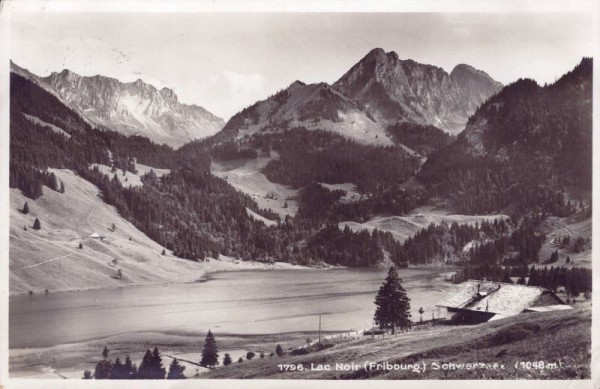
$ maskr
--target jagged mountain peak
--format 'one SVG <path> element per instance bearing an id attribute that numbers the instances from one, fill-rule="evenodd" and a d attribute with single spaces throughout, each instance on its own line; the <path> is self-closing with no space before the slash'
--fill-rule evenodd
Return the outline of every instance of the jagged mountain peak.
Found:
<path id="1" fill-rule="evenodd" d="M 454 70 L 454 78 L 443 69 L 434 65 L 422 64 L 411 59 L 400 59 L 397 53 L 391 51 L 386 53 L 383 49 L 377 48 L 372 50 L 337 81 L 333 85 L 335 89 L 367 108 L 370 115 L 378 121 L 392 124 L 399 121 L 404 121 L 427 125 L 432 125 L 452 133 L 461 132 L 469 116 L 473 114 L 476 108 L 490 96 L 497 92 L 502 86 L 485 73 L 466 65 L 459 65 Z"/>
<path id="2" fill-rule="evenodd" d="M 200 106 L 181 104 L 173 90 L 166 88 L 158 89 L 140 78 L 131 82 L 122 82 L 117 79 L 100 75 L 90 76 L 82 76 L 65 68 L 61 73 L 53 72 L 48 77 L 38 78 L 70 105 L 74 107 L 101 128 L 106 127 L 120 132 L 126 135 L 136 135 L 145 136 L 157 143 L 164 143 L 174 147 L 178 147 L 188 142 L 215 134 L 224 126 L 224 121 Z"/>

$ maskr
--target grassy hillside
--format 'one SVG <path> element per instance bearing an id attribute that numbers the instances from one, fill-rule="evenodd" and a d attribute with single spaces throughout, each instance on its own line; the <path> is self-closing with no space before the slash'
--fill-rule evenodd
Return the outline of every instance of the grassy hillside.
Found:
<path id="1" fill-rule="evenodd" d="M 476 223 L 480 223 L 485 220 L 493 223 L 494 219 L 508 218 L 504 215 L 489 215 L 485 216 L 471 215 L 462 215 L 452 214 L 447 210 L 430 207 L 419 207 L 409 214 L 405 216 L 377 216 L 363 223 L 353 222 L 342 222 L 338 224 L 342 230 L 347 225 L 352 231 L 360 231 L 364 230 L 371 231 L 375 229 L 391 233 L 398 242 L 403 242 L 408 238 L 413 236 L 419 231 L 427 227 L 431 224 L 440 224 L 444 222 L 450 224 L 454 222 L 472 225 Z"/>
<path id="2" fill-rule="evenodd" d="M 103 202 L 98 188 L 69 170 L 63 169 L 51 169 L 59 181 L 64 183 L 66 189 L 63 194 L 44 187 L 44 194 L 36 200 L 28 199 L 17 189 L 10 189 L 10 293 L 43 293 L 46 288 L 50 291 L 112 287 L 131 285 L 176 282 L 193 282 L 203 277 L 206 272 L 230 269 L 237 270 L 244 268 L 263 268 L 265 264 L 224 260 L 207 263 L 189 261 L 175 257 L 167 250 L 165 255 L 161 255 L 163 248 L 120 216 L 116 209 Z M 41 221 L 41 229 L 37 231 L 32 228 L 35 218 Z M 20 212 L 27 201 L 30 211 L 27 215 Z M 102 240 L 89 237 L 94 233 L 105 236 Z M 118 269 L 122 271 L 122 278 L 118 278 Z"/>
<path id="3" fill-rule="evenodd" d="M 268 209 L 278 214 L 283 219 L 286 215 L 295 216 L 298 210 L 298 205 L 295 199 L 299 191 L 277 183 L 270 182 L 261 171 L 272 158 L 259 157 L 251 160 L 217 161 L 212 161 L 211 168 L 211 172 L 218 177 L 225 179 L 228 183 L 238 190 L 252 197 L 259 207 L 263 209 Z"/>
<path id="4" fill-rule="evenodd" d="M 202 378 L 337 379 L 570 379 L 589 378 L 591 357 L 590 340 L 591 310 L 587 303 L 571 311 L 523 314 L 512 318 L 471 326 L 441 326 L 427 327 L 380 339 L 364 337 L 346 342 L 339 342 L 332 348 L 302 356 L 288 356 L 250 361 L 217 369 Z M 433 363 L 470 363 L 497 363 L 505 369 L 475 370 L 432 370 Z M 392 364 L 425 364 L 425 371 L 373 369 L 369 371 L 363 368 L 366 361 L 381 363 L 386 361 Z M 546 364 L 558 363 L 556 368 L 545 365 L 544 369 L 525 369 L 515 363 L 541 361 Z M 336 370 L 336 363 L 361 365 L 354 371 Z M 284 371 L 277 366 L 282 365 L 303 365 L 304 371 Z M 318 365 L 331 367 L 331 371 L 310 370 Z"/>
<path id="5" fill-rule="evenodd" d="M 143 283 L 186 280 L 192 281 L 202 274 L 196 263 L 160 255 L 163 248 L 122 218 L 113 207 L 106 204 L 100 198 L 98 188 L 68 170 L 52 169 L 58 179 L 65 183 L 66 193 L 59 193 L 45 188 L 43 196 L 36 200 L 27 199 L 16 189 L 10 189 L 10 293 L 21 293 L 29 291 L 76 289 Z M 36 217 L 40 219 L 42 227 L 38 232 L 31 228 Z M 27 200 L 31 212 L 26 215 L 19 211 Z M 104 240 L 89 238 L 94 233 L 105 236 Z M 123 279 L 112 278 L 117 276 L 118 269 L 122 269 Z M 81 242 L 83 249 L 77 248 Z M 116 228 L 111 232 L 113 223 Z"/>
<path id="6" fill-rule="evenodd" d="M 558 261 L 548 264 L 552 266 L 570 266 L 566 262 L 568 256 L 572 262 L 569 263 L 579 267 L 592 268 L 592 250 L 591 246 L 592 230 L 592 223 L 591 214 L 587 215 L 583 212 L 564 218 L 548 217 L 539 228 L 542 233 L 546 234 L 547 238 L 540 250 L 539 256 L 541 262 L 547 261 L 554 251 L 558 251 L 559 255 Z M 578 238 L 583 238 L 586 243 L 583 245 L 582 249 L 574 249 L 574 245 Z M 568 244 L 564 239 L 568 236 Z"/>

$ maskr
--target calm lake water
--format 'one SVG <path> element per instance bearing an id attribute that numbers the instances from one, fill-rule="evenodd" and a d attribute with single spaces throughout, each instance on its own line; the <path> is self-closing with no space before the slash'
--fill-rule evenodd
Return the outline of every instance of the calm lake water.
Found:
<path id="1" fill-rule="evenodd" d="M 188 334 L 204 333 L 209 328 L 220 333 L 243 334 L 260 334 L 302 331 L 314 331 L 318 329 L 318 315 L 322 315 L 322 327 L 324 331 L 360 330 L 371 326 L 374 309 L 374 298 L 386 275 L 386 271 L 378 269 L 333 269 L 329 270 L 281 270 L 225 272 L 211 274 L 208 281 L 199 283 L 132 287 L 86 291 L 64 292 L 30 296 L 26 295 L 12 296 L 9 301 L 10 327 L 9 332 L 10 348 L 32 348 L 84 341 L 122 334 L 149 331 Z M 413 320 L 418 320 L 418 307 L 426 309 L 425 318 L 431 318 L 431 310 L 450 285 L 439 279 L 440 270 L 402 269 L 400 274 L 411 301 Z"/>

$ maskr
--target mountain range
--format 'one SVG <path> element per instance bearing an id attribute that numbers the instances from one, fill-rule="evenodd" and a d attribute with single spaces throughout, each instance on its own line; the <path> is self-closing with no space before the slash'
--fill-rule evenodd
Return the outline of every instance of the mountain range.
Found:
<path id="1" fill-rule="evenodd" d="M 468 119 L 482 103 L 502 88 L 502 84 L 494 80 L 484 72 L 467 65 L 457 65 L 450 74 L 438 67 L 418 63 L 411 60 L 401 60 L 394 51 L 387 53 L 382 49 L 378 48 L 371 51 L 331 86 L 325 83 L 307 85 L 299 81 L 294 82 L 290 86 L 265 100 L 260 101 L 234 115 L 224 127 L 224 133 L 233 138 L 276 129 L 301 127 L 331 131 L 353 139 L 361 143 L 380 144 L 393 144 L 392 140 L 385 130 L 388 126 L 403 122 L 436 127 L 453 135 L 462 131 Z"/>
<path id="2" fill-rule="evenodd" d="M 465 215 L 511 215 L 511 229 L 529 228 L 519 233 L 537 244 L 526 245 L 528 250 L 539 250 L 539 238 L 531 226 L 547 217 L 586 217 L 591 204 L 582 194 L 591 191 L 592 83 L 592 60 L 587 58 L 552 85 L 541 86 L 531 80 L 519 80 L 504 87 L 479 70 L 460 64 L 449 74 L 440 68 L 399 59 L 398 55 L 375 48 L 333 84 L 298 82 L 234 115 L 217 134 L 201 140 L 213 130 L 193 137 L 185 125 L 202 122 L 186 109 L 202 114 L 203 110 L 180 104 L 171 90 L 159 90 L 140 81 L 125 83 L 101 76 L 83 77 L 67 70 L 41 78 L 13 64 L 11 78 L 11 160 L 9 185 L 31 201 L 29 208 L 36 209 L 50 189 L 56 204 L 81 190 L 82 179 L 98 187 L 104 203 L 115 208 L 121 217 L 163 247 L 169 255 L 195 260 L 224 255 L 245 260 L 282 261 L 309 265 L 323 262 L 347 266 L 374 266 L 388 260 L 402 266 L 436 260 L 432 255 L 448 255 L 448 248 L 425 241 L 427 233 L 422 233 L 419 242 L 400 244 L 390 232 L 338 230 L 346 222 L 367 226 L 378 217 L 405 216 L 421 207 L 434 206 Z M 51 212 L 35 216 L 55 230 L 65 229 L 77 220 L 57 219 Z M 32 227 L 12 224 L 11 230 L 27 247 Z M 536 258 L 537 252 L 529 252 L 516 259 L 521 266 Z M 27 249 L 22 249 L 20 260 L 27 267 Z M 464 123 L 465 129 L 454 137 L 447 133 L 459 130 Z M 84 238 L 73 234 L 68 244 Z M 66 244 L 63 240 L 52 243 L 58 248 Z M 75 172 L 78 179 L 62 180 Z M 19 223 L 29 222 L 30 217 L 19 217 Z M 515 243 L 512 251 L 526 250 Z M 160 143 L 166 143 L 180 147 L 175 150 Z"/>
<path id="3" fill-rule="evenodd" d="M 66 69 L 60 72 L 54 72 L 46 77 L 39 77 L 11 62 L 12 70 L 34 80 L 40 85 L 58 96 L 67 104 L 99 128 L 109 128 L 128 136 L 135 135 L 144 136 L 159 144 L 166 144 L 173 147 L 179 147 L 188 142 L 214 135 L 224 126 L 224 121 L 200 106 L 180 103 L 176 94 L 169 88 L 158 89 L 140 79 L 133 82 L 125 83 L 113 78 L 98 75 L 90 77 L 85 77 Z"/>
<path id="4" fill-rule="evenodd" d="M 400 59 L 396 53 L 377 48 L 371 51 L 331 86 L 325 82 L 307 85 L 299 80 L 273 95 L 246 108 L 226 122 L 199 106 L 180 103 L 176 94 L 169 88 L 158 89 L 140 80 L 125 83 L 113 78 L 97 75 L 88 78 L 66 69 L 41 78 L 11 62 L 12 71 L 27 77 L 58 97 L 85 119 L 99 128 L 108 128 L 126 135 L 145 136 L 156 143 L 179 147 L 186 143 L 215 135 L 223 128 L 222 138 L 235 138 L 256 133 L 298 127 L 331 131 L 365 144 L 391 145 L 395 140 L 385 131 L 388 126 L 401 122 L 435 127 L 452 134 L 460 132 L 477 107 L 489 97 L 499 91 L 502 86 L 484 72 L 467 65 L 457 65 L 450 74 L 438 67 Z"/>

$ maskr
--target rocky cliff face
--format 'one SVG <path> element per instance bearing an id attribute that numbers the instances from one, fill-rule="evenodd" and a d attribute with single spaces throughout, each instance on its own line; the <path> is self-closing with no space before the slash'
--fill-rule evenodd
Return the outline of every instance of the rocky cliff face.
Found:
<path id="1" fill-rule="evenodd" d="M 451 133 L 457 133 L 463 130 L 468 119 L 485 100 L 500 90 L 502 85 L 483 72 L 466 65 L 459 65 L 449 74 L 439 67 L 421 64 L 411 60 L 401 60 L 395 52 L 386 53 L 381 49 L 374 49 L 355 65 L 332 86 L 346 96 L 356 101 L 372 116 L 379 122 L 393 123 L 399 121 L 404 121 L 427 125 L 433 125 Z"/>
<path id="2" fill-rule="evenodd" d="M 70 105 L 75 107 L 100 128 L 104 126 L 127 135 L 137 135 L 144 136 L 157 143 L 164 143 L 174 147 L 178 147 L 190 141 L 213 135 L 223 127 L 224 121 L 200 106 L 181 104 L 173 90 L 166 88 L 159 90 L 139 79 L 130 83 L 124 83 L 112 78 L 102 76 L 84 77 L 66 69 L 59 73 L 54 72 L 49 76 L 38 79 L 46 84 Z"/>

